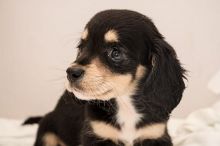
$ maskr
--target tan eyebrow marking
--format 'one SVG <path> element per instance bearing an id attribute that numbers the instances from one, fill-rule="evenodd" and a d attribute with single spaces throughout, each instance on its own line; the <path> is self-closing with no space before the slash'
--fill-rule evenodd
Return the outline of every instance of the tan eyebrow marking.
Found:
<path id="1" fill-rule="evenodd" d="M 137 80 L 138 79 L 142 78 L 145 74 L 146 72 L 146 68 L 142 65 L 138 65 L 135 76 L 136 76 Z"/>
<path id="2" fill-rule="evenodd" d="M 105 34 L 104 37 L 104 38 L 106 42 L 118 42 L 119 40 L 118 41 L 119 37 L 117 31 L 113 29 L 108 30 Z"/>
<path id="3" fill-rule="evenodd" d="M 87 27 L 83 32 L 81 38 L 84 40 L 86 40 L 88 36 L 88 32 L 89 34 Z"/>

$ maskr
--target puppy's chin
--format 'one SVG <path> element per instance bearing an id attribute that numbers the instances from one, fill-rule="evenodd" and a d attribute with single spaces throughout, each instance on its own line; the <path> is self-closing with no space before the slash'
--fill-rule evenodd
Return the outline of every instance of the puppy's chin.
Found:
<path id="1" fill-rule="evenodd" d="M 85 92 L 81 90 L 77 90 L 72 87 L 71 86 L 68 80 L 67 82 L 66 80 L 65 84 L 65 88 L 66 86 L 67 91 L 73 93 L 78 99 L 90 101 L 88 100 L 100 100 L 104 101 L 112 99 L 114 96 L 112 90 L 106 91 L 105 93 L 98 95 L 94 96 L 96 95 L 89 95 Z"/>

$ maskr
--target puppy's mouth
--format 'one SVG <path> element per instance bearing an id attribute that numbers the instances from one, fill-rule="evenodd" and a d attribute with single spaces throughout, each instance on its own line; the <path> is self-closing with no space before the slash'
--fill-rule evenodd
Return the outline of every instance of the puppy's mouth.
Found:
<path id="1" fill-rule="evenodd" d="M 78 84 L 74 84 L 68 81 L 67 81 L 65 85 L 66 85 L 66 89 L 70 92 L 74 93 L 77 98 L 85 100 L 106 100 L 103 98 L 109 97 L 107 96 L 111 96 L 111 94 L 113 91 L 113 89 L 111 88 L 106 89 L 101 86 L 102 85 L 96 85 L 95 87 L 95 85 L 91 87 L 90 85 L 86 85 L 86 84 L 83 86 Z"/>

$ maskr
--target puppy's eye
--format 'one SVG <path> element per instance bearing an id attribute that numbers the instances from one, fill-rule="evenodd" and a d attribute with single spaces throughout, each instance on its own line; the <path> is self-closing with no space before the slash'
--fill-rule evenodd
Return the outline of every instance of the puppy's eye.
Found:
<path id="1" fill-rule="evenodd" d="M 110 53 L 110 56 L 113 61 L 118 62 L 122 60 L 122 53 L 117 47 L 113 47 Z"/>

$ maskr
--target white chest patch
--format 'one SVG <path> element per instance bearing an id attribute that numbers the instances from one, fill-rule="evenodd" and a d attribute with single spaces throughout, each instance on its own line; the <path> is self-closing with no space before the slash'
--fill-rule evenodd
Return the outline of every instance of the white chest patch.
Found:
<path id="1" fill-rule="evenodd" d="M 117 121 L 120 125 L 120 130 L 110 124 L 103 121 L 91 121 L 91 126 L 94 134 L 104 139 L 109 139 L 115 142 L 116 143 L 119 141 L 123 142 L 126 146 L 133 146 L 135 140 L 154 139 L 160 138 L 164 135 L 166 128 L 166 123 L 160 122 L 162 123 L 154 123 L 148 124 L 138 129 L 136 129 L 136 124 L 141 120 L 142 116 L 140 113 L 138 113 L 134 106 L 130 97 L 120 97 L 122 98 L 117 98 L 116 100 L 118 107 L 118 111 L 116 116 L 117 120 Z"/>
<path id="2" fill-rule="evenodd" d="M 129 97 L 120 97 L 122 98 L 117 98 L 116 101 L 118 105 L 118 107 L 117 120 L 120 125 L 121 128 L 119 136 L 119 139 L 123 140 L 126 144 L 126 146 L 131 146 L 133 145 L 133 141 L 137 138 L 136 135 L 136 125 L 139 120 L 140 122 L 141 116 L 141 114 L 137 113 L 137 112 L 132 102 L 132 99 Z"/>

